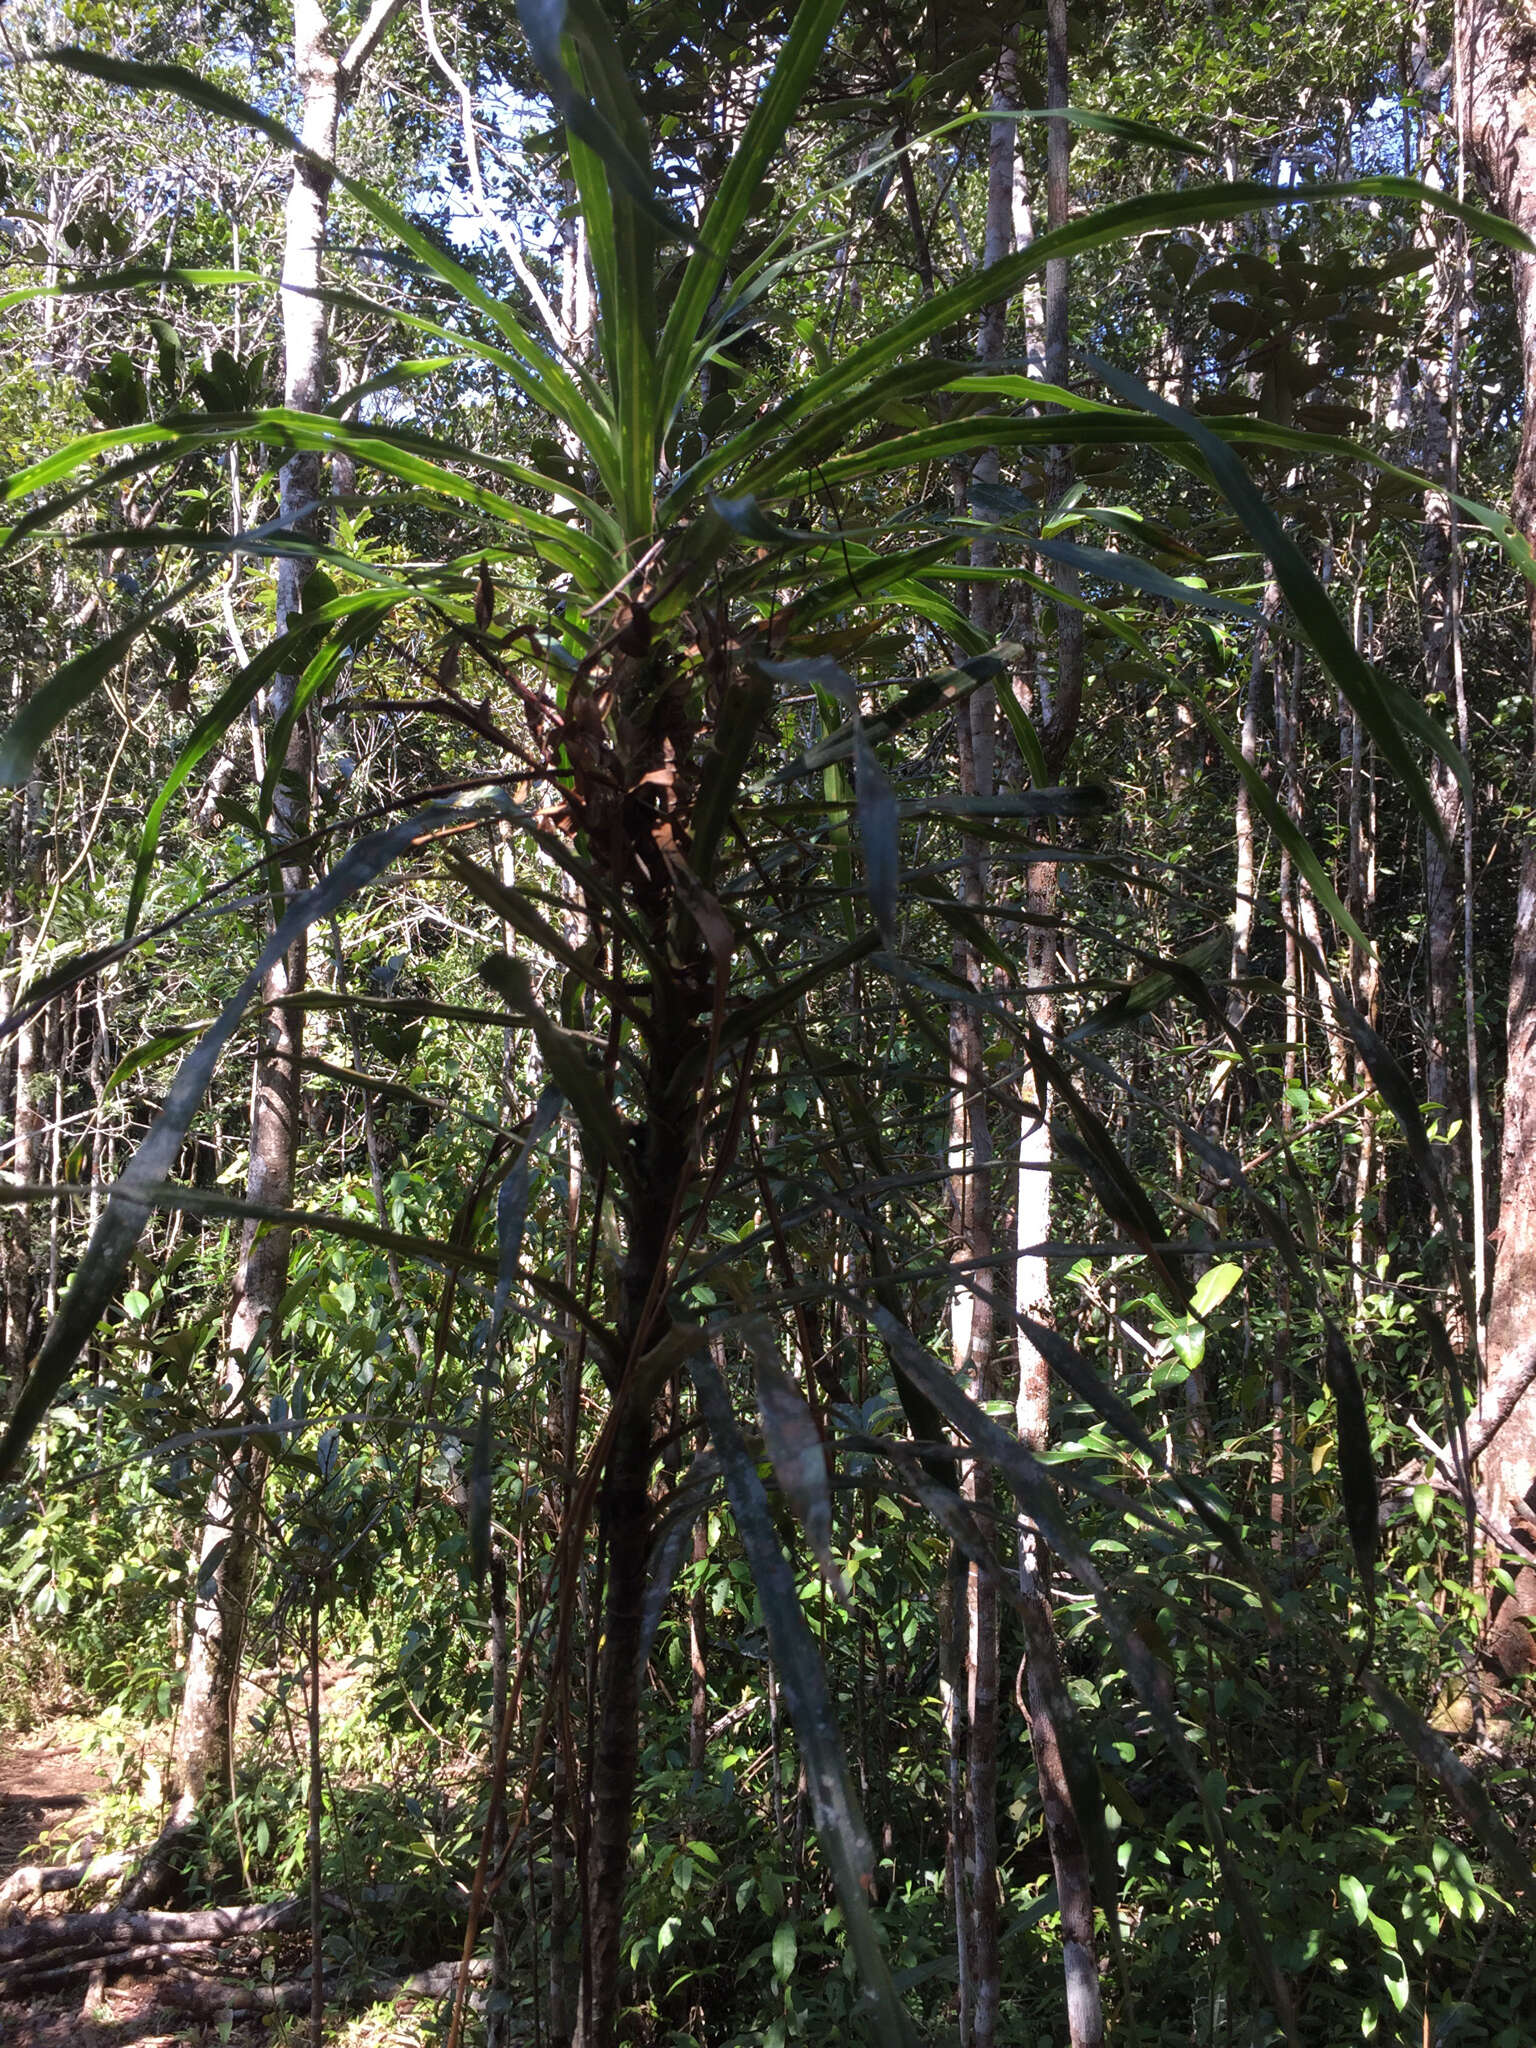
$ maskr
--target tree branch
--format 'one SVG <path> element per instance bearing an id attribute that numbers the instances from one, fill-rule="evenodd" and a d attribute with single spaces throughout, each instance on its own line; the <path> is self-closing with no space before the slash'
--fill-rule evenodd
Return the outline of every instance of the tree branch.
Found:
<path id="1" fill-rule="evenodd" d="M 374 0 L 369 13 L 341 60 L 338 80 L 343 97 L 348 97 L 355 88 L 358 75 L 398 13 L 402 10 L 406 0 Z"/>

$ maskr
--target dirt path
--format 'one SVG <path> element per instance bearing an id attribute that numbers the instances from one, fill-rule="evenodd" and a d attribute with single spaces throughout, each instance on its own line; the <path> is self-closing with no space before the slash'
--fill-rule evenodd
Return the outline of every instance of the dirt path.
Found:
<path id="1" fill-rule="evenodd" d="M 48 1724 L 33 1735 L 0 1746 L 0 1882 L 21 1863 L 38 1860 L 31 1852 L 43 1834 L 65 1827 L 72 1846 L 90 1837 L 91 1810 L 105 1785 L 104 1772 L 80 1753 L 81 1723 L 65 1720 Z M 51 1855 L 45 1860 L 64 1860 Z"/>

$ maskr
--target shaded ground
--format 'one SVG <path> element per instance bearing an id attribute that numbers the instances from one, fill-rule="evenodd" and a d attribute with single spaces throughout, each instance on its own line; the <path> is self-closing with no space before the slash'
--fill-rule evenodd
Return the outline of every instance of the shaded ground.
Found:
<path id="1" fill-rule="evenodd" d="M 157 2009 L 153 1982 L 127 1979 L 110 1985 L 82 2011 L 82 1994 L 54 1994 L 23 2004 L 0 2001 L 0 2043 L 6 2048 L 120 2048 L 200 2048 L 200 2044 L 219 2040 L 217 2027 Z M 260 2039 L 257 2033 L 236 2032 L 231 2039 L 248 2045 Z"/>
<path id="2" fill-rule="evenodd" d="M 103 1772 L 79 1751 L 85 1724 L 66 1718 L 0 1745 L 0 1882 L 22 1863 L 69 1861 L 63 1851 L 94 1847 L 93 1810 L 105 1783 Z M 155 2008 L 153 1983 L 127 1980 L 107 1988 L 83 2010 L 86 1979 L 77 1992 L 35 1998 L 25 2003 L 0 1999 L 0 2043 L 5 2048 L 111 2048 L 132 2042 L 139 2048 L 189 2048 L 213 2031 Z M 45 1836 L 54 1846 L 41 1848 Z"/>
<path id="3" fill-rule="evenodd" d="M 91 1839 L 91 1809 L 104 1787 L 104 1773 L 80 1753 L 81 1723 L 65 1720 L 47 1724 L 30 1736 L 14 1739 L 0 1747 L 0 1882 L 23 1862 L 65 1860 L 51 1852 L 42 1858 L 32 1854 L 42 1837 L 61 1829 L 72 1847 Z"/>
<path id="4" fill-rule="evenodd" d="M 158 2003 L 154 1978 L 109 1974 L 99 1989 L 83 1974 L 73 1988 L 9 2000 L 0 1991 L 0 2048 L 227 2048 L 268 2048 L 307 2040 L 307 2016 L 289 2014 L 279 2018 L 238 2013 L 221 2022 L 192 2017 Z M 105 1772 L 80 1752 L 89 1723 L 68 1716 L 47 1723 L 27 1736 L 0 1740 L 0 1883 L 20 1864 L 71 1862 L 100 1843 L 94 1825 L 97 1803 L 106 1788 Z M 337 2013 L 326 2022 L 327 2048 L 422 2048 L 432 2030 L 433 2002 L 426 2001 L 401 2011 L 384 2004 L 352 2016 Z M 302 1943 L 283 1958 L 282 1974 L 289 1977 L 303 1968 Z M 256 1961 L 231 1955 L 227 1975 L 238 1978 L 246 1961 L 254 1975 Z M 49 1900 L 51 1911 L 70 1911 L 69 1894 Z"/>

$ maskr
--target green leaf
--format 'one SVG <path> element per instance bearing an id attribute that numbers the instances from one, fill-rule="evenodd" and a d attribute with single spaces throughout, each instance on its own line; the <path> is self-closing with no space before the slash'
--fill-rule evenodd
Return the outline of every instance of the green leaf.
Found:
<path id="1" fill-rule="evenodd" d="M 775 1974 L 781 1983 L 787 1982 L 793 1974 L 798 1950 L 796 1930 L 792 1922 L 783 1922 L 776 1928 L 772 1941 L 772 1957 Z"/>
<path id="2" fill-rule="evenodd" d="M 1180 993 L 1189 994 L 1191 977 L 1202 977 L 1225 965 L 1230 958 L 1231 934 L 1228 926 L 1221 926 L 1165 965 L 1159 965 L 1139 976 L 1101 1007 L 1082 1020 L 1066 1034 L 1064 1044 L 1076 1047 L 1105 1032 L 1123 1027 L 1151 1013 Z"/>
<path id="3" fill-rule="evenodd" d="M 1470 772 L 1451 739 L 1412 695 L 1376 672 L 1361 654 L 1321 581 L 1262 496 L 1234 452 L 1199 417 L 1158 396 L 1130 375 L 1089 354 L 1085 359 L 1100 379 L 1120 396 L 1179 429 L 1203 457 L 1217 485 L 1267 559 L 1301 629 L 1388 762 L 1392 764 L 1414 804 L 1438 839 L 1444 832 L 1428 785 L 1404 739 L 1404 729 L 1413 731 L 1443 759 L 1470 796 Z"/>
<path id="4" fill-rule="evenodd" d="M 552 1080 L 566 1096 L 591 1155 L 603 1157 L 623 1187 L 633 1188 L 635 1173 L 633 1154 L 623 1120 L 607 1092 L 601 1070 L 592 1064 L 586 1042 L 554 1022 L 534 998 L 531 973 L 525 961 L 494 953 L 480 964 L 479 975 L 502 995 L 509 1008 L 528 1019 Z"/>
<path id="5" fill-rule="evenodd" d="M 173 285 L 195 290 L 221 286 L 265 286 L 273 289 L 272 281 L 259 272 L 228 268 L 158 268 L 151 266 L 133 266 L 119 271 L 92 273 L 47 287 L 34 285 L 0 294 L 0 314 L 21 305 L 40 302 L 48 299 L 81 296 L 96 296 L 116 291 Z"/>
<path id="6" fill-rule="evenodd" d="M 176 1051 L 206 1030 L 213 1020 L 203 1021 L 164 1033 L 124 1057 L 113 1070 L 102 1089 L 100 1100 L 104 1101 L 135 1073 Z"/>
<path id="7" fill-rule="evenodd" d="M 302 620 L 291 632 L 274 640 L 243 669 L 196 724 L 168 776 L 149 807 L 142 830 L 125 915 L 125 938 L 134 934 L 153 872 L 155 855 L 167 806 L 201 761 L 283 665 L 306 660 L 333 620 L 318 614 Z M 361 604 L 375 601 L 369 596 L 338 601 L 325 611 L 345 614 Z"/>
<path id="8" fill-rule="evenodd" d="M 69 1376 L 93 1329 L 112 1299 L 150 1213 L 154 1192 L 167 1182 L 223 1052 L 271 968 L 315 921 L 331 914 L 380 875 L 403 853 L 467 818 L 495 816 L 498 806 L 483 797 L 472 803 L 437 803 L 360 841 L 341 858 L 322 881 L 293 902 L 214 1025 L 184 1059 L 156 1119 L 108 1194 L 107 1204 L 45 1335 L 0 1441 L 0 1483 L 14 1472 L 21 1454 Z"/>
<path id="9" fill-rule="evenodd" d="M 1028 247 L 938 293 L 848 353 L 758 422 L 716 449 L 689 480 L 697 489 L 725 468 L 739 469 L 788 427 L 809 420 L 859 387 L 868 385 L 867 406 L 878 398 L 877 377 L 959 321 L 971 319 L 986 306 L 1012 297 L 1050 262 L 1166 229 L 1236 220 L 1257 213 L 1349 199 L 1397 198 L 1464 218 L 1506 246 L 1526 250 L 1532 247 L 1522 232 L 1494 216 L 1466 206 L 1412 180 L 1391 177 L 1281 187 L 1253 180 L 1141 195 L 1085 215 L 1034 240 Z M 963 420 L 940 432 L 955 434 L 953 453 L 997 444 L 989 426 Z M 1023 423 L 1034 440 L 1062 439 L 1056 418 Z M 742 485 L 764 496 L 760 481 L 744 472 Z"/>
<path id="10" fill-rule="evenodd" d="M 761 1314 L 744 1319 L 740 1332 L 755 1360 L 758 1407 L 765 1447 L 783 1492 L 827 1581 L 838 1598 L 846 1603 L 849 1595 L 842 1571 L 832 1549 L 832 1510 L 825 1441 L 806 1400 L 785 1366 L 771 1322 Z"/>
<path id="11" fill-rule="evenodd" d="M 550 96 L 568 129 L 600 160 L 611 179 L 663 238 L 691 243 L 697 239 L 694 230 L 658 198 L 642 118 L 620 67 L 608 24 L 591 0 L 517 0 L 517 11 L 535 61 L 549 89 Z M 592 71 L 594 56 L 607 107 L 600 106 L 579 90 L 564 60 L 561 43 L 568 35 L 582 56 L 584 73 Z"/>
<path id="12" fill-rule="evenodd" d="M 1219 1805 L 1167 1698 L 1166 1680 L 1140 1635 L 1131 1627 L 1074 1528 L 1048 1475 L 1026 1448 L 968 1396 L 955 1380 L 895 1316 L 879 1304 L 865 1309 L 902 1372 L 909 1375 L 965 1443 L 1000 1471 L 1024 1510 L 1066 1568 L 1091 1595 L 1142 1704 L 1199 1801 L 1208 1834 L 1245 1939 L 1288 2035 L 1294 2038 L 1291 1994 L 1271 1951 L 1250 1892 L 1231 1854 Z M 850 1309 L 864 1307 L 848 1297 Z"/>
<path id="13" fill-rule="evenodd" d="M 1254 807 L 1309 881 L 1318 901 L 1337 925 L 1369 953 L 1372 947 L 1367 936 L 1340 899 L 1327 872 L 1307 838 L 1273 794 L 1257 768 L 1248 761 L 1201 699 L 1188 695 L 1184 698 L 1245 784 Z"/>
<path id="14" fill-rule="evenodd" d="M 1194 1314 L 1202 1319 L 1207 1317 L 1225 1300 L 1244 1277 L 1244 1269 L 1234 1262 L 1223 1262 L 1210 1267 L 1199 1278 L 1193 1291 L 1191 1306 Z"/>
<path id="15" fill-rule="evenodd" d="M 875 1867 L 874 1851 L 846 1765 L 825 1671 L 803 1613 L 794 1577 L 775 1535 L 762 1483 L 739 1435 L 724 1380 L 705 1351 L 689 1360 L 700 1409 L 722 1468 L 737 1528 L 761 1602 L 770 1645 L 803 1760 L 807 1789 L 821 1847 L 835 1884 L 851 1946 L 873 2008 L 872 2023 L 878 2039 L 890 2048 L 913 2048 L 916 2033 L 894 1989 L 868 1898 Z"/>
<path id="16" fill-rule="evenodd" d="M 692 251 L 666 320 L 658 350 L 656 433 L 659 439 L 667 431 L 683 399 L 694 364 L 694 347 L 751 214 L 763 181 L 801 104 L 828 40 L 845 10 L 841 0 L 802 0 L 778 49 L 772 70 L 701 222 L 697 247 Z"/>
<path id="17" fill-rule="evenodd" d="M 209 579 L 212 570 L 204 571 L 171 590 L 160 602 L 99 642 L 68 660 L 34 693 L 0 739 L 0 787 L 21 787 L 28 781 L 39 748 L 76 708 L 88 701 L 109 673 L 127 656 L 139 636 Z"/>
<path id="18" fill-rule="evenodd" d="M 1200 611 L 1238 618 L 1251 624 L 1261 616 L 1254 608 L 1216 592 L 1181 581 L 1129 552 L 1104 550 L 1059 540 L 1035 538 L 1029 542 L 1033 551 L 1042 557 L 1077 569 L 1083 575 L 1109 581 Z"/>
<path id="19" fill-rule="evenodd" d="M 526 398 L 575 428 L 601 470 L 611 469 L 615 452 L 611 427 L 591 405 L 573 376 L 530 338 L 509 308 L 487 291 L 477 279 L 400 211 L 366 185 L 311 151 L 282 123 L 210 81 L 182 67 L 134 63 L 78 48 L 58 48 L 48 52 L 49 60 L 70 71 L 129 88 L 134 92 L 167 91 L 192 105 L 263 134 L 348 194 L 376 224 L 391 234 L 432 275 L 487 318 L 515 352 L 517 381 Z"/>

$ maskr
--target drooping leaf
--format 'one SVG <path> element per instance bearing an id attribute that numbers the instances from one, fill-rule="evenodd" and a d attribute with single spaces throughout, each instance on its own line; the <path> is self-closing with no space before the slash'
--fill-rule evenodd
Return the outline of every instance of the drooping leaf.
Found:
<path id="1" fill-rule="evenodd" d="M 157 621 L 207 581 L 212 571 L 201 572 L 170 591 L 152 608 L 71 658 L 31 696 L 0 739 L 0 787 L 18 788 L 26 783 L 40 747 L 74 710 L 90 699 L 107 675 L 130 653 L 136 641 Z"/>
<path id="2" fill-rule="evenodd" d="M 1191 696 L 1186 698 L 1217 746 L 1242 779 L 1252 804 L 1307 878 L 1318 900 L 1336 924 L 1369 953 L 1370 940 L 1337 894 L 1329 874 L 1308 839 L 1275 796 L 1254 764 L 1248 761 L 1220 723 L 1200 699 Z"/>
<path id="3" fill-rule="evenodd" d="M 598 157 L 611 178 L 663 238 L 693 243 L 695 231 L 659 198 L 638 112 L 620 128 L 609 110 L 598 105 L 579 88 L 566 64 L 562 43 L 570 35 L 589 58 L 595 45 L 606 56 L 612 45 L 611 30 L 589 0 L 517 0 L 517 10 L 533 56 L 557 109 L 572 134 Z M 624 95 L 634 105 L 625 85 Z"/>
<path id="4" fill-rule="evenodd" d="M 1413 695 L 1373 669 L 1360 652 L 1322 582 L 1255 485 L 1234 451 L 1197 416 L 1158 396 L 1138 380 L 1095 357 L 1087 358 L 1095 374 L 1116 394 L 1179 429 L 1205 460 L 1217 485 L 1267 559 L 1301 629 L 1387 761 L 1391 763 L 1422 817 L 1438 837 L 1444 832 L 1425 778 L 1405 741 L 1405 732 L 1414 731 L 1454 772 L 1465 790 L 1470 786 L 1469 770 L 1454 744 Z"/>
<path id="5" fill-rule="evenodd" d="M 504 997 L 510 1008 L 528 1020 L 551 1078 L 568 1101 L 592 1157 L 603 1156 L 621 1184 L 627 1188 L 634 1184 L 634 1158 L 624 1124 L 604 1085 L 601 1071 L 591 1063 L 587 1043 L 552 1020 L 534 996 L 530 971 L 525 961 L 494 953 L 480 964 L 479 974 Z"/>
<path id="6" fill-rule="evenodd" d="M 168 1180 L 221 1056 L 270 969 L 315 921 L 331 914 L 379 876 L 406 851 L 467 817 L 495 816 L 497 805 L 483 797 L 471 803 L 439 802 L 361 840 L 340 859 L 322 881 L 294 901 L 266 943 L 258 959 L 211 1028 L 183 1060 L 159 1114 L 110 1191 L 105 1208 L 24 1381 L 0 1443 L 0 1483 L 7 1478 L 72 1371 L 81 1350 L 112 1299 L 150 1213 L 153 1191 Z"/>
<path id="7" fill-rule="evenodd" d="M 1436 1732 L 1368 1668 L 1360 1676 L 1368 1695 L 1392 1725 L 1407 1751 L 1443 1785 L 1460 1813 L 1494 1859 L 1515 1897 L 1528 1897 L 1536 1892 L 1536 1879 L 1521 1844 L 1497 1811 L 1476 1775 Z"/>
<path id="8" fill-rule="evenodd" d="M 1064 1044 L 1078 1046 L 1099 1035 L 1126 1026 L 1154 1012 L 1186 986 L 1181 976 L 1157 966 L 1137 977 L 1107 1003 L 1083 1019 L 1065 1035 Z M 1178 955 L 1176 966 L 1191 975 L 1206 976 L 1227 963 L 1232 946 L 1230 930 L 1224 925 Z"/>
<path id="9" fill-rule="evenodd" d="M 219 117 L 256 130 L 335 184 L 433 276 L 485 316 L 514 352 L 511 368 L 526 398 L 576 428 L 601 472 L 614 473 L 612 426 L 592 404 L 573 375 L 530 338 L 511 310 L 407 216 L 364 183 L 314 153 L 281 122 L 218 85 L 183 67 L 137 63 L 78 48 L 57 48 L 47 57 L 62 68 L 140 93 L 162 90 Z"/>
<path id="10" fill-rule="evenodd" d="M 700 224 L 697 247 L 692 251 L 666 320 L 658 351 L 658 432 L 664 432 L 684 395 L 695 343 L 729 266 L 764 179 L 797 112 L 827 42 L 843 12 L 840 0 L 802 0 L 778 49 L 771 72 Z"/>
<path id="11" fill-rule="evenodd" d="M 876 2036 L 889 2048 L 914 2048 L 916 2035 L 892 1983 L 870 1905 L 874 1851 L 846 1765 L 825 1672 L 802 1610 L 794 1577 L 775 1535 L 763 1486 L 740 1438 L 724 1381 L 705 1350 L 693 1355 L 691 1369 L 701 1411 L 723 1471 L 732 1510 L 763 1609 L 771 1649 L 804 1763 L 808 1793 L 820 1843 L 835 1884 L 851 1946 L 873 2008 L 871 2019 Z"/>
<path id="12" fill-rule="evenodd" d="M 160 1034 L 146 1044 L 135 1049 L 118 1062 L 104 1084 L 100 1098 L 103 1102 L 137 1072 L 177 1051 L 208 1028 L 213 1020 L 205 1019 L 197 1023 Z"/>
<path id="13" fill-rule="evenodd" d="M 1296 2039 L 1291 1993 L 1267 1940 L 1250 1891 L 1233 1857 L 1219 1805 L 1166 1697 L 1164 1683 L 1143 1640 L 1127 1622 L 1104 1579 L 1078 1537 L 1045 1470 L 1019 1441 L 969 1398 L 961 1386 L 888 1310 L 877 1304 L 867 1311 L 892 1355 L 968 1445 L 998 1469 L 1055 1554 L 1094 1600 L 1138 1697 L 1197 1796 L 1210 1839 L 1246 1941 L 1267 1986 L 1288 2039 Z"/>
<path id="14" fill-rule="evenodd" d="M 677 1577 L 689 1539 L 714 1490 L 720 1474 L 720 1461 L 707 1451 L 696 1456 L 665 1509 L 658 1516 L 652 1527 L 637 1657 L 637 1670 L 644 1673 L 667 1600 Z"/>
<path id="15" fill-rule="evenodd" d="M 784 1364 L 773 1328 L 767 1317 L 758 1314 L 743 1321 L 741 1335 L 754 1356 L 759 1417 L 770 1462 L 816 1560 L 837 1597 L 846 1603 L 849 1591 L 831 1545 L 832 1519 L 826 1445 L 807 1401 Z"/>
<path id="16" fill-rule="evenodd" d="M 515 1164 L 502 1181 L 497 1200 L 497 1274 L 491 1320 L 485 1337 L 480 1375 L 480 1400 L 468 1493 L 468 1534 L 471 1571 L 477 1585 L 482 1583 L 490 1562 L 492 1478 L 494 1436 L 490 1400 L 497 1351 L 508 1316 L 519 1268 L 535 1148 L 557 1118 L 564 1099 L 558 1086 L 545 1087 L 535 1108 Z"/>

